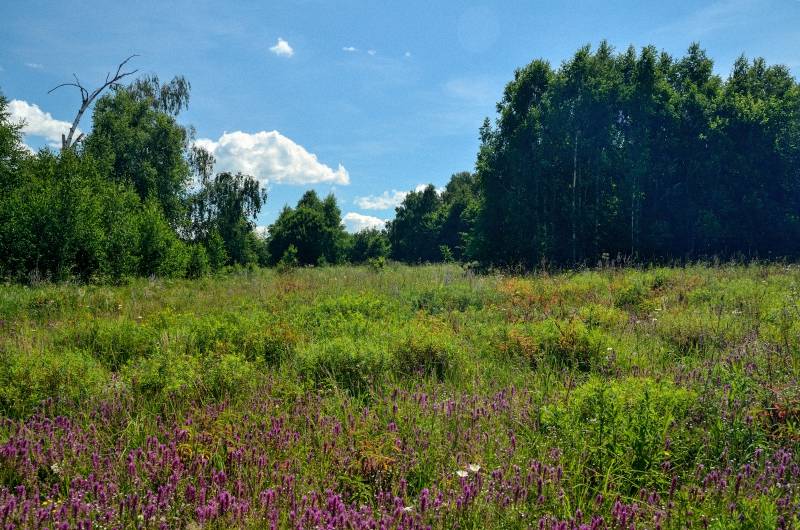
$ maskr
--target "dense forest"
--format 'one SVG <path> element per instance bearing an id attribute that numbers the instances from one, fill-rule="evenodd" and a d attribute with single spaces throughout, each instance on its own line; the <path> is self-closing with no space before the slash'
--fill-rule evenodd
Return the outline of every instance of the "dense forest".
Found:
<path id="1" fill-rule="evenodd" d="M 653 262 L 705 259 L 798 257 L 800 234 L 800 86 L 785 66 L 768 66 L 763 59 L 738 58 L 726 80 L 714 73 L 712 60 L 695 44 L 679 60 L 650 46 L 618 53 L 604 42 L 594 50 L 586 46 L 557 68 L 540 59 L 516 71 L 498 103 L 496 122 L 484 121 L 475 171 L 455 173 L 442 191 L 431 186 L 408 194 L 385 229 L 349 234 L 343 230 L 341 212 L 333 195 L 320 199 L 314 191 L 306 192 L 294 208 L 286 206 L 264 236 L 256 232 L 255 220 L 268 196 L 254 176 L 214 172 L 214 156 L 194 145 L 193 129 L 178 121 L 189 102 L 190 84 L 180 76 L 165 84 L 153 76 L 140 77 L 128 85 L 115 84 L 94 104 L 91 133 L 57 152 L 47 148 L 32 154 L 23 145 L 20 124 L 11 121 L 6 99 L 0 96 L 0 276 L 14 280 L 49 279 L 117 280 L 127 276 L 197 277 L 226 267 L 381 262 L 387 258 L 405 262 L 468 261 L 490 266 L 592 265 L 609 258 Z"/>

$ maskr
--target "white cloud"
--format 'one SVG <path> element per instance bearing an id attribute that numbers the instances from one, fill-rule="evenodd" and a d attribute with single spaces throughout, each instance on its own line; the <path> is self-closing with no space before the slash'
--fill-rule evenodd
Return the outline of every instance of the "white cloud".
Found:
<path id="1" fill-rule="evenodd" d="M 372 56 L 375 56 L 377 53 L 377 51 L 373 49 L 371 49 L 367 51 L 367 53 Z"/>
<path id="2" fill-rule="evenodd" d="M 253 134 L 240 131 L 225 133 L 216 141 L 209 139 L 198 139 L 195 144 L 204 148 L 213 154 L 217 161 L 216 170 L 221 171 L 239 171 L 253 176 L 265 182 L 302 185 L 324 183 L 346 185 L 350 183 L 348 171 L 340 164 L 336 170 L 320 162 L 315 154 L 309 152 L 303 147 L 276 131 L 261 131 Z"/>
<path id="3" fill-rule="evenodd" d="M 293 57 L 294 51 L 287 41 L 282 38 L 278 38 L 277 43 L 273 46 L 269 48 L 271 52 L 278 56 L 287 57 Z"/>
<path id="4" fill-rule="evenodd" d="M 268 236 L 269 232 L 269 227 L 265 225 L 257 225 L 254 230 L 256 234 L 260 237 L 266 238 Z"/>
<path id="5" fill-rule="evenodd" d="M 22 130 L 25 135 L 38 136 L 46 139 L 51 146 L 56 147 L 61 146 L 61 135 L 67 133 L 71 125 L 69 122 L 54 119 L 50 113 L 42 111 L 36 104 L 30 104 L 25 101 L 16 99 L 9 102 L 8 107 L 12 120 L 16 122 L 25 122 Z M 81 133 L 78 129 L 76 137 Z"/>
<path id="6" fill-rule="evenodd" d="M 25 66 L 32 69 L 42 69 L 45 67 L 41 64 L 39 63 L 35 63 L 29 62 L 24 64 L 26 65 Z"/>
<path id="7" fill-rule="evenodd" d="M 371 210 L 387 210 L 398 207 L 403 201 L 409 193 L 404 191 L 393 190 L 385 191 L 379 195 L 373 195 L 357 197 L 353 202 L 362 209 Z M 414 187 L 413 191 L 418 193 L 424 191 L 430 184 L 419 184 Z M 437 194 L 443 193 L 444 188 L 434 188 Z"/>
<path id="8" fill-rule="evenodd" d="M 342 50 L 346 52 L 350 52 L 350 53 L 358 51 L 358 49 L 352 46 L 347 46 L 342 48 Z"/>
<path id="9" fill-rule="evenodd" d="M 390 191 L 385 191 L 380 195 L 374 195 L 358 197 L 354 201 L 360 208 L 368 210 L 387 210 L 399 206 L 408 194 L 408 192 L 394 190 Z"/>
<path id="10" fill-rule="evenodd" d="M 410 51 L 406 51 L 404 54 L 404 57 L 409 58 L 413 55 L 411 53 Z"/>
<path id="11" fill-rule="evenodd" d="M 349 212 L 343 216 L 343 220 L 348 231 L 352 233 L 355 233 L 365 229 L 374 228 L 382 229 L 387 221 L 373 216 L 360 214 L 356 212 Z"/>

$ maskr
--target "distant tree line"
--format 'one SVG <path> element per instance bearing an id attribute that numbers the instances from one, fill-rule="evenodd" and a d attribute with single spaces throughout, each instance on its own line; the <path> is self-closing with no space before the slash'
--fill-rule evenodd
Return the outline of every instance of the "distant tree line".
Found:
<path id="1" fill-rule="evenodd" d="M 91 133 L 56 152 L 47 148 L 33 155 L 23 147 L 19 124 L 12 123 L 5 98 L 0 95 L 0 277 L 23 280 L 35 276 L 46 278 L 117 279 L 130 275 L 199 276 L 229 267 L 352 263 L 474 261 L 490 267 L 593 264 L 610 256 L 655 262 L 710 257 L 797 258 L 800 244 L 800 86 L 784 66 L 768 66 L 763 59 L 738 59 L 726 80 L 713 73 L 713 63 L 697 44 L 678 60 L 652 47 L 618 53 L 604 42 L 595 51 L 586 46 L 557 68 L 540 59 L 516 71 L 497 106 L 496 122 L 484 121 L 475 172 L 455 173 L 443 190 L 431 186 L 408 193 L 385 228 L 346 233 L 335 197 L 306 192 L 294 208 L 286 206 L 264 235 L 256 231 L 255 220 L 268 196 L 253 176 L 214 171 L 214 156 L 193 146 L 193 130 L 178 123 L 178 115 L 188 106 L 190 85 L 182 76 L 163 84 L 154 76 L 140 77 L 128 85 L 114 84 L 94 105 Z"/>

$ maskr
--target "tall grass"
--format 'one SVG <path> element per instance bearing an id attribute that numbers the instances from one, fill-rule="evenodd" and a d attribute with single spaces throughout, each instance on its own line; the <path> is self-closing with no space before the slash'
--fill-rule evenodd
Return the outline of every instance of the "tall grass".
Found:
<path id="1" fill-rule="evenodd" d="M 268 270 L 197 280 L 133 280 L 122 286 L 52 285 L 0 286 L 0 522 L 6 527 L 92 527 L 507 528 L 765 528 L 797 526 L 800 428 L 800 269 L 791 265 L 596 270 L 559 274 L 477 276 L 456 266 L 325 267 L 276 273 Z"/>

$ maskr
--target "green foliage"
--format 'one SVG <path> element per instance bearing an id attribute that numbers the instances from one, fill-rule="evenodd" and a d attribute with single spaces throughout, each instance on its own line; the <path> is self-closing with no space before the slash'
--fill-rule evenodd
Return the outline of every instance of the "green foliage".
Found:
<path id="1" fill-rule="evenodd" d="M 67 330 L 57 343 L 63 347 L 73 347 L 85 352 L 90 353 L 92 357 L 110 369 L 116 371 L 133 359 L 144 358 L 156 353 L 159 348 L 159 332 L 151 327 L 136 323 L 126 319 L 113 320 L 102 319 L 83 322 L 73 328 Z"/>
<path id="2" fill-rule="evenodd" d="M 459 369 L 455 342 L 455 338 L 445 328 L 427 325 L 422 322 L 414 322 L 403 334 L 396 344 L 391 348 L 397 373 L 407 376 L 424 375 L 431 375 L 440 380 L 444 380 L 446 376 L 451 375 Z"/>
<path id="3" fill-rule="evenodd" d="M 255 227 L 254 220 L 266 200 L 266 192 L 260 188 L 260 183 L 254 178 L 240 173 L 234 174 L 225 172 L 217 174 L 214 178 L 202 178 L 200 191 L 191 197 L 190 208 L 191 230 L 195 240 L 204 242 L 213 256 L 213 262 L 215 270 L 225 263 L 242 265 L 255 264 L 259 261 L 259 248 L 261 241 L 253 237 Z"/>
<path id="4" fill-rule="evenodd" d="M 190 175 L 190 168 L 185 156 L 188 139 L 188 131 L 176 122 L 175 115 L 188 101 L 189 84 L 176 78 L 172 83 L 160 86 L 157 78 L 144 78 L 127 87 L 120 87 L 98 100 L 94 108 L 92 132 L 84 142 L 86 152 L 99 162 L 101 172 L 116 182 L 132 186 L 143 202 L 152 199 L 158 203 L 170 225 L 176 227 L 184 212 L 184 199 Z M 174 110 L 175 114 L 164 112 L 165 107 Z"/>
<path id="5" fill-rule="evenodd" d="M 140 219 L 140 254 L 139 273 L 145 276 L 180 277 L 185 275 L 189 259 L 189 251 L 187 245 L 180 240 L 171 228 L 157 203 L 151 200 L 144 204 Z"/>
<path id="6" fill-rule="evenodd" d="M 494 126 L 487 120 L 481 131 L 482 143 L 476 164 L 481 201 L 470 244 L 471 256 L 487 264 L 537 267 L 543 263 L 576 264 L 626 257 L 649 262 L 704 257 L 753 257 L 798 256 L 795 241 L 800 233 L 800 197 L 795 184 L 800 151 L 798 85 L 785 66 L 767 66 L 764 60 L 739 58 L 726 81 L 714 74 L 712 62 L 695 43 L 683 58 L 673 58 L 651 46 L 617 53 L 604 41 L 595 51 L 586 46 L 556 69 L 539 59 L 518 70 L 504 91 Z"/>
<path id="7" fill-rule="evenodd" d="M 71 407 L 85 399 L 99 395 L 108 383 L 108 374 L 96 360 L 82 351 L 66 348 L 61 348 L 56 351 L 47 349 L 35 352 L 13 349 L 4 350 L 0 355 L 0 408 L 4 416 L 17 417 L 27 417 L 45 400 L 54 400 L 64 407 Z"/>
<path id="8" fill-rule="evenodd" d="M 696 396 L 669 383 L 636 378 L 608 381 L 593 378 L 574 390 L 569 403 L 552 412 L 552 420 L 562 436 L 566 437 L 565 446 L 582 455 L 582 465 L 588 478 L 599 491 L 610 486 L 609 481 L 620 482 L 615 486 L 634 495 L 643 487 L 663 486 L 669 481 L 663 473 L 663 464 L 683 465 L 688 457 L 686 445 L 693 435 L 691 424 L 687 422 L 693 410 Z"/>
<path id="9" fill-rule="evenodd" d="M 475 176 L 468 172 L 454 174 L 444 190 L 440 193 L 431 184 L 422 190 L 409 192 L 396 210 L 395 219 L 387 223 L 386 231 L 391 244 L 391 255 L 393 259 L 412 263 L 462 260 L 464 256 L 478 203 L 478 197 Z"/>
<path id="10" fill-rule="evenodd" d="M 211 269 L 208 253 L 205 247 L 200 244 L 194 244 L 189 247 L 190 254 L 187 269 L 187 276 L 190 278 L 199 278 L 208 275 Z"/>
<path id="11" fill-rule="evenodd" d="M 390 244 L 385 232 L 372 228 L 359 231 L 351 236 L 348 254 L 348 261 L 355 264 L 370 262 L 373 260 L 384 260 L 390 255 Z"/>
<path id="12" fill-rule="evenodd" d="M 512 357 L 520 358 L 535 366 L 542 364 L 559 367 L 576 368 L 585 371 L 599 365 L 600 360 L 607 350 L 608 340 L 606 334 L 600 330 L 587 327 L 583 322 L 577 319 L 564 320 L 547 319 L 542 321 L 526 325 L 517 325 L 505 330 L 499 346 L 501 350 Z"/>
<path id="13" fill-rule="evenodd" d="M 298 252 L 297 247 L 292 244 L 290 244 L 286 249 L 277 264 L 278 272 L 287 272 L 299 266 Z"/>
<path id="14" fill-rule="evenodd" d="M 267 241 L 268 252 L 273 264 L 278 264 L 291 245 L 295 247 L 297 260 L 300 265 L 336 264 L 344 261 L 347 241 L 347 236 L 342 225 L 341 214 L 333 194 L 320 201 L 315 191 L 311 190 L 305 193 L 298 202 L 296 208 L 285 207 L 275 222 L 270 226 Z"/>
<path id="15" fill-rule="evenodd" d="M 786 479 L 794 476 L 800 407 L 796 337 L 800 272 L 795 265 L 697 266 L 643 270 L 611 268 L 556 274 L 477 276 L 456 265 L 413 267 L 391 264 L 378 275 L 365 266 L 301 267 L 284 274 L 261 270 L 191 280 L 131 278 L 119 285 L 66 284 L 0 285 L 0 411 L 6 419 L 2 436 L 41 436 L 40 423 L 59 441 L 68 423 L 94 450 L 74 451 L 71 445 L 43 445 L 43 456 L 54 450 L 58 472 L 46 465 L 29 473 L 12 458 L 0 463 L 0 484 L 48 486 L 54 480 L 72 481 L 92 470 L 92 453 L 126 455 L 158 438 L 162 446 L 178 445 L 182 470 L 197 462 L 243 480 L 244 496 L 255 501 L 274 478 L 260 478 L 255 456 L 289 464 L 304 492 L 330 490 L 378 510 L 377 491 L 391 491 L 416 510 L 424 489 L 460 496 L 462 483 L 477 487 L 476 497 L 459 510 L 449 507 L 419 515 L 434 528 L 524 527 L 542 517 L 614 517 L 617 501 L 644 511 L 636 521 L 647 527 L 657 514 L 669 509 L 669 526 L 702 527 L 704 518 L 726 528 L 774 527 L 796 499 Z M 99 464 L 120 466 L 120 491 L 132 492 L 124 456 Z M 515 484 L 524 485 L 515 500 L 497 499 L 497 491 L 513 492 Z"/>
<path id="16" fill-rule="evenodd" d="M 372 389 L 381 386 L 386 379 L 390 363 L 390 357 L 370 343 L 357 342 L 347 337 L 339 337 L 320 343 L 312 343 L 299 350 L 295 361 L 299 373 L 317 386 L 335 385 L 354 395 L 366 394 Z"/>

